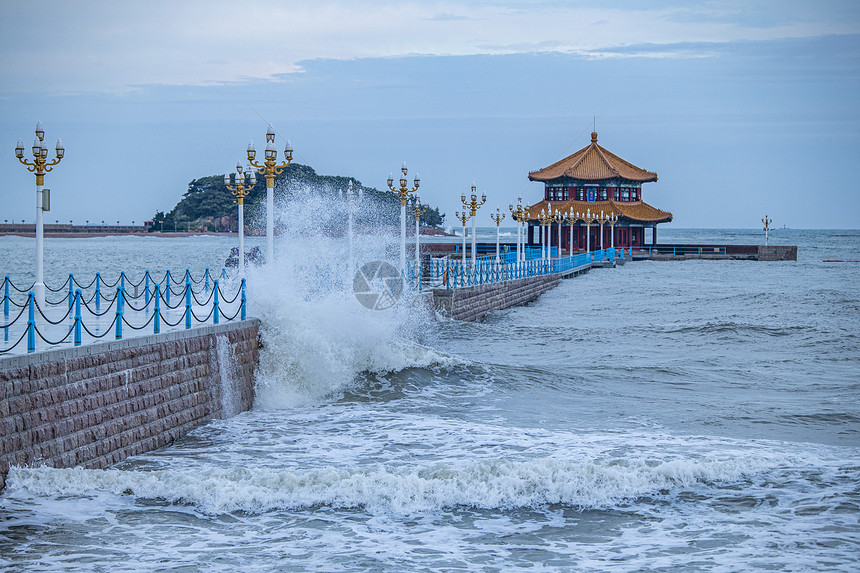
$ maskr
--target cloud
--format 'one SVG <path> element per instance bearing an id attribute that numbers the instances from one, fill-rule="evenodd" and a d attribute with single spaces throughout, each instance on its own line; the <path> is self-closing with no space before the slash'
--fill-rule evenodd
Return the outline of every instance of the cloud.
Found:
<path id="1" fill-rule="evenodd" d="M 8 3 L 0 20 L 0 73 L 4 79 L 4 92 L 43 92 L 122 91 L 136 85 L 208 85 L 255 79 L 275 80 L 286 74 L 301 72 L 300 62 L 317 59 L 391 58 L 412 54 L 437 55 L 508 54 L 550 50 L 596 57 L 683 57 L 678 50 L 625 50 L 624 46 L 762 40 L 860 32 L 860 15 L 846 2 L 828 2 L 824 7 L 803 2 L 763 3 L 725 2 L 715 6 L 712 2 L 634 2 L 618 0 L 597 7 L 584 2 L 490 0 L 476 1 L 430 0 L 423 2 L 320 0 L 310 5 L 252 1 L 237 3 L 224 0 L 170 2 L 120 3 L 104 0 L 66 1 L 47 0 L 36 3 Z"/>

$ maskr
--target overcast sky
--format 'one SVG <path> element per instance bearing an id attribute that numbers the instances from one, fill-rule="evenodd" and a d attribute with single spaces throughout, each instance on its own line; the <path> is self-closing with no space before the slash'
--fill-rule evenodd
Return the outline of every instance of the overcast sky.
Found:
<path id="1" fill-rule="evenodd" d="M 43 122 L 50 147 L 62 136 L 67 156 L 45 179 L 52 192 L 52 209 L 45 220 L 140 222 L 174 206 L 194 178 L 226 172 L 241 158 L 251 137 L 261 150 L 268 121 L 296 148 L 296 160 L 326 174 L 351 176 L 379 189 L 404 160 L 421 175 L 423 197 L 452 216 L 474 179 L 492 209 L 517 200 L 536 202 L 543 188 L 526 175 L 587 145 L 595 116 L 600 144 L 636 165 L 658 173 L 659 181 L 644 185 L 644 200 L 675 215 L 675 227 L 758 227 L 766 212 L 777 226 L 800 228 L 860 228 L 860 197 L 855 171 L 860 159 L 860 1 L 622 1 L 596 2 L 556 1 L 392 2 L 378 1 L 251 2 L 118 2 L 51 0 L 34 3 L 3 1 L 0 8 L 0 220 L 35 220 L 35 179 L 13 156 L 18 137 L 30 148 L 36 121 Z M 490 226 L 487 206 L 477 221 Z"/>

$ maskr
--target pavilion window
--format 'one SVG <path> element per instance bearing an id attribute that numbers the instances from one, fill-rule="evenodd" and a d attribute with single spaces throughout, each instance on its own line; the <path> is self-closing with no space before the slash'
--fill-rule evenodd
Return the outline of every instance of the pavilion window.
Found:
<path id="1" fill-rule="evenodd" d="M 599 196 L 601 201 L 606 201 L 607 199 L 607 189 L 604 187 L 599 189 Z"/>
<path id="2" fill-rule="evenodd" d="M 584 190 L 581 186 L 576 189 L 576 196 L 578 201 L 583 201 L 584 199 Z"/>
<path id="3" fill-rule="evenodd" d="M 622 201 L 626 202 L 630 200 L 630 193 L 628 189 L 626 188 L 622 188 L 621 193 L 621 201 Z"/>
<path id="4" fill-rule="evenodd" d="M 614 193 L 614 199 L 615 201 L 619 201 L 619 189 L 617 188 L 615 188 Z"/>

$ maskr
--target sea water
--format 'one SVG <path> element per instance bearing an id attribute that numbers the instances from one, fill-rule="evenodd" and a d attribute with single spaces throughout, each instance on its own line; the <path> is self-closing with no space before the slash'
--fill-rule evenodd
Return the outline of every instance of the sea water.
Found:
<path id="1" fill-rule="evenodd" d="M 313 282 L 319 257 L 345 252 L 345 238 L 303 231 L 306 241 L 278 241 L 280 257 L 273 270 L 249 272 L 249 313 L 262 319 L 263 342 L 254 409 L 201 427 L 168 448 L 126 460 L 108 470 L 13 468 L 0 498 L 0 568 L 13 571 L 644 571 L 856 571 L 860 556 L 860 263 L 824 263 L 824 259 L 860 260 L 860 231 L 780 230 L 770 236 L 771 243 L 799 245 L 797 262 L 709 261 L 636 262 L 568 279 L 530 305 L 492 313 L 479 323 L 450 322 L 426 312 L 407 297 L 385 312 L 365 309 L 335 277 Z M 213 237 L 165 238 L 46 239 L 46 278 L 103 271 L 219 266 L 236 239 Z M 760 231 L 660 229 L 660 242 L 762 243 Z M 0 236 L 0 274 L 27 275 L 34 240 Z M 368 240 L 355 257 L 396 260 L 396 237 Z"/>

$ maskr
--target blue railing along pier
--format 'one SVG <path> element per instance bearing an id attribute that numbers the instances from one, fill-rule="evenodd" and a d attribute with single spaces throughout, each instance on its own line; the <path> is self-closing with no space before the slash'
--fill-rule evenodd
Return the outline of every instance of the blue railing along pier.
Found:
<path id="1" fill-rule="evenodd" d="M 198 279 L 188 269 L 178 281 L 167 272 L 156 282 L 148 270 L 137 282 L 133 281 L 122 271 L 113 282 L 105 281 L 99 272 L 89 283 L 83 284 L 71 273 L 63 284 L 56 287 L 46 286 L 47 294 L 44 309 L 38 302 L 30 286 L 16 285 L 7 275 L 3 280 L 0 355 L 27 352 L 63 345 L 78 345 L 103 339 L 120 340 L 129 334 L 125 329 L 137 334 L 159 334 L 163 329 L 190 328 L 195 325 L 217 324 L 221 321 L 246 320 L 245 279 L 230 281 L 231 286 L 224 288 L 226 274 L 222 269 L 222 280 L 212 280 L 208 268 Z M 171 304 L 171 294 L 179 300 Z"/>

